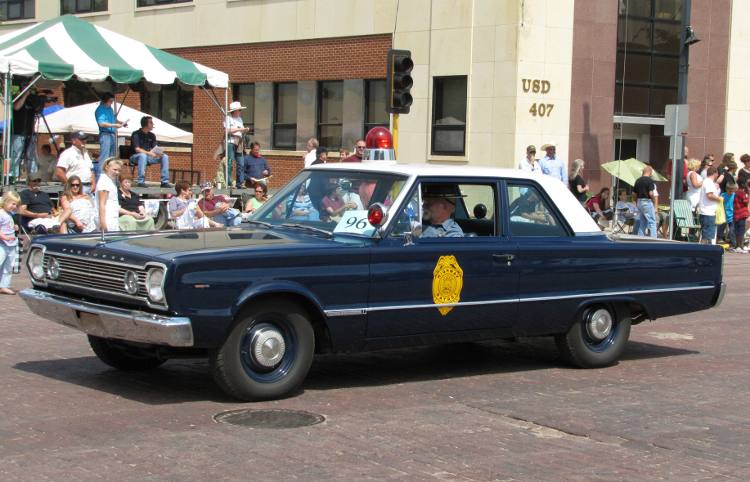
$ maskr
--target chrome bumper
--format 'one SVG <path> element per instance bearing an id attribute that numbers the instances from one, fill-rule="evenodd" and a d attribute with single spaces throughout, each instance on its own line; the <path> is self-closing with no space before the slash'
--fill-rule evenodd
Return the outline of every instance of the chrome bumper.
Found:
<path id="1" fill-rule="evenodd" d="M 719 293 L 717 297 L 716 301 L 713 307 L 718 307 L 722 302 L 724 298 L 726 290 L 726 284 L 725 282 L 721 282 Z"/>
<path id="2" fill-rule="evenodd" d="M 23 289 L 19 294 L 34 314 L 59 324 L 73 328 L 88 334 L 105 338 L 113 338 L 136 342 L 165 345 L 177 347 L 193 347 L 194 341 L 191 320 L 185 317 L 170 317 L 134 310 L 122 309 L 115 307 L 80 301 L 32 289 Z"/>

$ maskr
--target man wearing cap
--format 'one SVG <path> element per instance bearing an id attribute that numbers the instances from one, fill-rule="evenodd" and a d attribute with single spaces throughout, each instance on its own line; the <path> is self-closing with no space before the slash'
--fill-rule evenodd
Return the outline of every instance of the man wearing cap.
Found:
<path id="1" fill-rule="evenodd" d="M 201 190 L 202 198 L 198 202 L 198 206 L 205 216 L 217 223 L 227 227 L 236 226 L 240 224 L 242 220 L 240 211 L 235 208 L 231 208 L 227 199 L 222 195 L 213 195 L 212 184 L 209 180 L 201 184 Z"/>
<path id="2" fill-rule="evenodd" d="M 455 200 L 463 196 L 457 190 L 457 186 L 447 185 L 424 185 L 422 194 L 423 196 L 423 220 L 426 224 L 422 231 L 421 237 L 463 237 L 464 234 L 460 226 L 452 219 L 452 215 L 455 209 Z"/>
<path id="3" fill-rule="evenodd" d="M 536 149 L 534 145 L 528 145 L 526 151 L 526 155 L 521 159 L 519 163 L 518 168 L 523 171 L 528 172 L 533 175 L 541 175 L 542 171 L 539 162 L 536 158 Z"/>
<path id="4" fill-rule="evenodd" d="M 61 154 L 57 162 L 55 172 L 55 177 L 65 184 L 69 178 L 75 175 L 79 177 L 82 183 L 82 188 L 84 193 L 89 194 L 95 190 L 96 177 L 92 161 L 86 148 L 85 143 L 87 136 L 83 131 L 77 131 L 70 134 L 71 147 L 64 150 Z"/>
<path id="5" fill-rule="evenodd" d="M 99 127 L 99 136 L 100 152 L 98 160 L 94 164 L 95 177 L 98 178 L 100 171 L 100 166 L 103 161 L 111 157 L 115 157 L 115 152 L 117 143 L 116 134 L 116 129 L 127 125 L 127 123 L 117 120 L 113 107 L 115 96 L 110 92 L 106 92 L 101 97 L 101 101 L 95 112 L 96 121 Z"/>
<path id="6" fill-rule="evenodd" d="M 238 101 L 233 101 L 229 106 L 229 111 L 225 121 L 225 127 L 228 133 L 228 139 L 229 143 L 227 157 L 227 169 L 228 175 L 227 184 L 231 183 L 232 165 L 233 161 L 237 160 L 236 173 L 237 186 L 241 186 L 244 181 L 244 166 L 241 146 L 242 138 L 245 133 L 249 132 L 249 128 L 244 126 L 244 122 L 240 115 L 242 110 L 247 109 Z"/>
<path id="7" fill-rule="evenodd" d="M 166 188 L 171 187 L 169 183 L 169 158 L 157 145 L 156 137 L 153 133 L 153 118 L 150 116 L 143 116 L 140 122 L 142 127 L 131 135 L 131 144 L 135 152 L 130 158 L 130 163 L 138 165 L 138 171 L 137 186 L 141 187 L 145 187 L 145 174 L 147 165 L 157 164 L 161 164 L 160 180 L 162 188 Z"/>
<path id="8" fill-rule="evenodd" d="M 566 187 L 568 186 L 568 176 L 564 160 L 556 155 L 556 145 L 553 143 L 549 143 L 542 146 L 542 149 L 546 151 L 545 157 L 541 159 L 540 164 L 543 174 L 553 177 L 563 182 Z"/>

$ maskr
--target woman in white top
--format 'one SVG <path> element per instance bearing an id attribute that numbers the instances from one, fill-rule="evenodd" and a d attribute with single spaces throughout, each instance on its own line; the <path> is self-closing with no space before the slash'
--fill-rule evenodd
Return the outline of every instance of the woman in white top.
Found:
<path id="1" fill-rule="evenodd" d="M 699 203 L 701 195 L 701 188 L 704 180 L 698 172 L 701 166 L 701 162 L 696 159 L 689 159 L 687 164 L 688 172 L 686 181 L 687 183 L 687 198 L 691 204 L 691 208 L 695 210 Z"/>
<path id="2" fill-rule="evenodd" d="M 122 165 L 121 161 L 114 158 L 110 158 L 104 161 L 102 168 L 102 174 L 96 184 L 96 195 L 99 218 L 99 229 L 102 231 L 119 231 L 119 207 L 117 189 L 114 182 L 117 180 Z"/>
<path id="3" fill-rule="evenodd" d="M 91 197 L 83 192 L 83 184 L 80 178 L 76 175 L 72 175 L 66 182 L 66 187 L 60 199 L 60 204 L 63 209 L 63 214 L 60 219 L 60 232 L 64 234 L 69 232 L 86 233 L 92 232 L 96 229 L 97 219 L 94 203 Z"/>

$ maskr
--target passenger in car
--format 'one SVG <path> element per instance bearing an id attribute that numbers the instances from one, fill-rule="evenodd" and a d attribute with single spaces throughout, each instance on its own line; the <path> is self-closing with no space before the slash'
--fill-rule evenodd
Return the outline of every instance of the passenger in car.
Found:
<path id="1" fill-rule="evenodd" d="M 539 209 L 541 201 L 537 192 L 535 189 L 528 189 L 521 196 L 511 203 L 509 210 L 512 221 L 530 222 L 548 224 L 553 224 L 550 219 L 548 214 L 543 210 Z"/>
<path id="2" fill-rule="evenodd" d="M 464 237 L 463 229 L 452 219 L 455 208 L 456 199 L 464 197 L 458 191 L 456 186 L 446 184 L 440 185 L 436 184 L 430 185 L 423 185 L 422 197 L 423 195 L 423 220 L 426 224 L 421 233 L 421 237 Z"/>

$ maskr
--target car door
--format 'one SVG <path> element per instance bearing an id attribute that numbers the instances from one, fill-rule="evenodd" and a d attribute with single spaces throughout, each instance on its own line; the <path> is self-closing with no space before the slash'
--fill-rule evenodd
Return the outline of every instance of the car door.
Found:
<path id="1" fill-rule="evenodd" d="M 422 225 L 422 190 L 432 182 L 447 182 L 439 179 L 428 179 L 417 183 L 398 213 L 390 231 L 372 251 L 367 338 L 375 338 L 484 330 L 501 331 L 510 327 L 516 315 L 518 275 L 513 262 L 515 252 L 512 242 L 502 231 L 498 218 L 499 208 L 498 183 L 494 180 L 468 179 L 457 181 L 451 178 L 456 190 L 461 193 L 455 205 L 454 218 L 464 232 L 464 237 L 420 237 L 418 232 Z"/>

